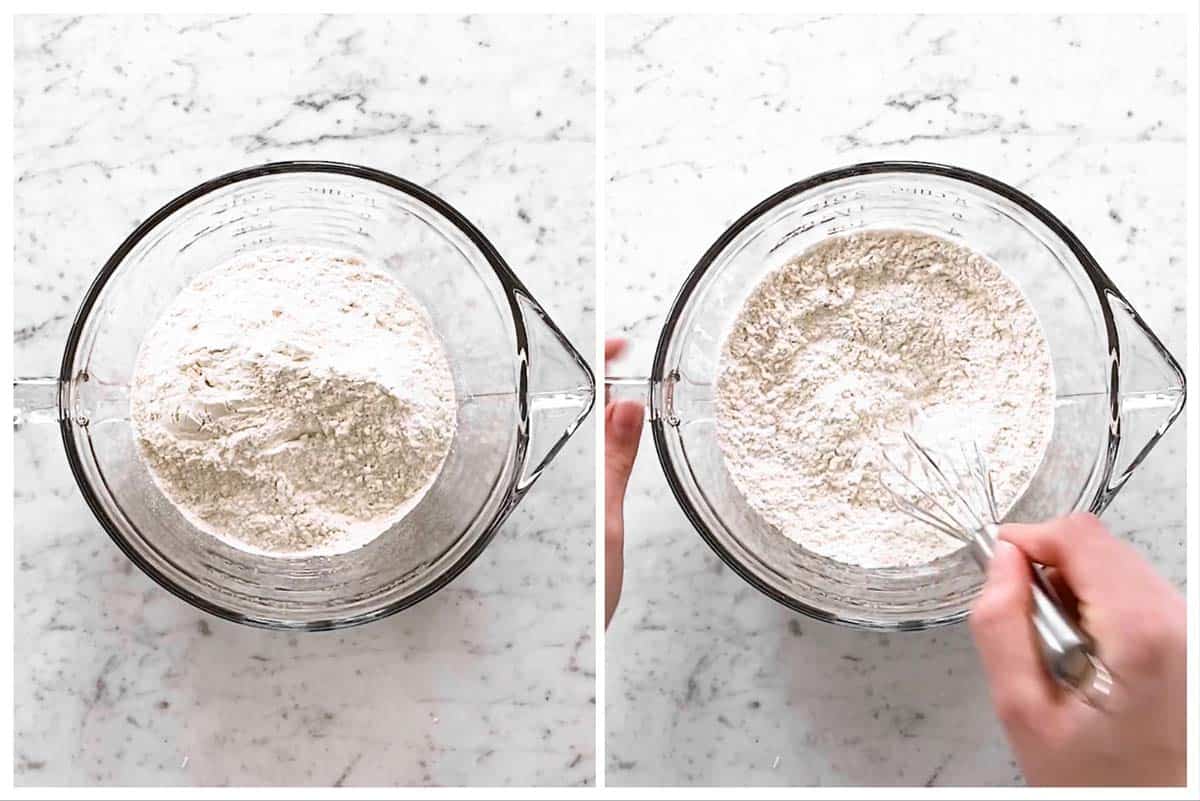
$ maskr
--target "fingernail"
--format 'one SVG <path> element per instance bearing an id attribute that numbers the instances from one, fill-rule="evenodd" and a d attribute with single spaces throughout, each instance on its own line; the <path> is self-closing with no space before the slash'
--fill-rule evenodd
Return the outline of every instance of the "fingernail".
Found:
<path id="1" fill-rule="evenodd" d="M 644 410 L 641 404 L 635 401 L 624 401 L 616 403 L 612 419 L 615 432 L 623 438 L 630 438 L 639 433 L 644 415 Z"/>

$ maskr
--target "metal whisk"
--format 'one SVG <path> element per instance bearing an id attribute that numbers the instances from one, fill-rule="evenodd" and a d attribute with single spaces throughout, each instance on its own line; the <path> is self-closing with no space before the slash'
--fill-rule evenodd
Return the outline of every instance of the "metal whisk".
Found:
<path id="1" fill-rule="evenodd" d="M 979 567 L 985 571 L 995 549 L 1000 519 L 992 478 L 978 445 L 961 446 L 958 455 L 933 451 L 905 432 L 904 439 L 917 469 L 903 469 L 885 449 L 884 458 L 892 472 L 881 475 L 881 483 L 905 514 L 967 544 Z M 1092 641 L 1071 619 L 1065 611 L 1057 594 L 1044 575 L 1042 566 L 1034 564 L 1033 569 L 1033 621 L 1047 666 L 1056 680 L 1098 707 L 1112 691 L 1112 675 L 1096 656 Z"/>

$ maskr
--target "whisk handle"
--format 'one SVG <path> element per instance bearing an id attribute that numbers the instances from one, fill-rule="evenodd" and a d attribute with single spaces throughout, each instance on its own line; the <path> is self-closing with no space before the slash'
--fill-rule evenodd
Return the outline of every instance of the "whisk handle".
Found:
<path id="1" fill-rule="evenodd" d="M 1111 674 L 1097 657 L 1090 637 L 1075 624 L 1064 610 L 1056 592 L 1043 574 L 1043 567 L 1035 564 L 1033 568 L 1032 594 L 1034 602 L 1033 621 L 1047 666 L 1057 681 L 1080 694 L 1087 702 L 1099 706 L 1112 690 Z M 972 554 L 984 570 L 995 551 L 998 526 L 989 525 L 975 532 L 971 547 Z"/>

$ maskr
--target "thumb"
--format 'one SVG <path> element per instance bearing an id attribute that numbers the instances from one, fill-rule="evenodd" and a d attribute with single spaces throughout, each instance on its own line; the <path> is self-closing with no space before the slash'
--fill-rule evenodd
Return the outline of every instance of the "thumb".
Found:
<path id="1" fill-rule="evenodd" d="M 1032 618 L 1031 568 L 1026 558 L 1016 546 L 1000 539 L 990 564 L 984 588 L 971 613 L 970 622 L 998 714 L 1006 724 L 1011 725 L 1048 708 L 1055 698 L 1054 684 L 1044 666 Z"/>
<path id="2" fill-rule="evenodd" d="M 641 403 L 636 401 L 616 401 L 608 405 L 605 415 L 605 478 L 606 506 L 620 508 L 637 453 L 644 419 L 644 409 Z"/>

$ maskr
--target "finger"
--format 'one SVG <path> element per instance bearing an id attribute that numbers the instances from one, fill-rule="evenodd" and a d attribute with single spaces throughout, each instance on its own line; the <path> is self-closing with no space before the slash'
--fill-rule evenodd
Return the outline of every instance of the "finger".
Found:
<path id="1" fill-rule="evenodd" d="M 973 634 L 988 681 L 996 712 L 1006 725 L 1020 727 L 1029 721 L 1029 716 L 1048 711 L 1056 696 L 1056 690 L 1043 662 L 1031 616 L 1032 602 L 1030 565 L 1020 551 L 1010 543 L 999 541 L 988 569 L 987 579 L 982 594 L 973 607 L 970 619 Z"/>
<path id="2" fill-rule="evenodd" d="M 1000 538 L 1014 544 L 1032 560 L 1055 568 L 1077 598 L 1084 603 L 1110 595 L 1123 584 L 1117 573 L 1125 573 L 1143 560 L 1132 547 L 1110 534 L 1095 516 L 1084 514 L 1075 514 L 1068 517 L 1035 524 L 1007 524 L 1001 528 Z"/>
<path id="3" fill-rule="evenodd" d="M 640 402 L 626 400 L 608 404 L 605 411 L 605 491 L 606 495 L 605 526 L 605 562 L 606 576 L 605 597 L 606 627 L 612 618 L 620 597 L 623 578 L 623 504 L 628 482 L 637 454 L 644 418 L 644 408 Z"/>
<path id="4" fill-rule="evenodd" d="M 623 520 L 619 516 L 606 519 L 605 562 L 605 626 L 607 627 L 612 618 L 620 598 L 623 580 Z"/>
<path id="5" fill-rule="evenodd" d="M 644 408 L 640 402 L 627 400 L 612 402 L 605 410 L 605 486 L 607 514 L 621 514 L 622 502 L 637 453 L 644 419 Z"/>

